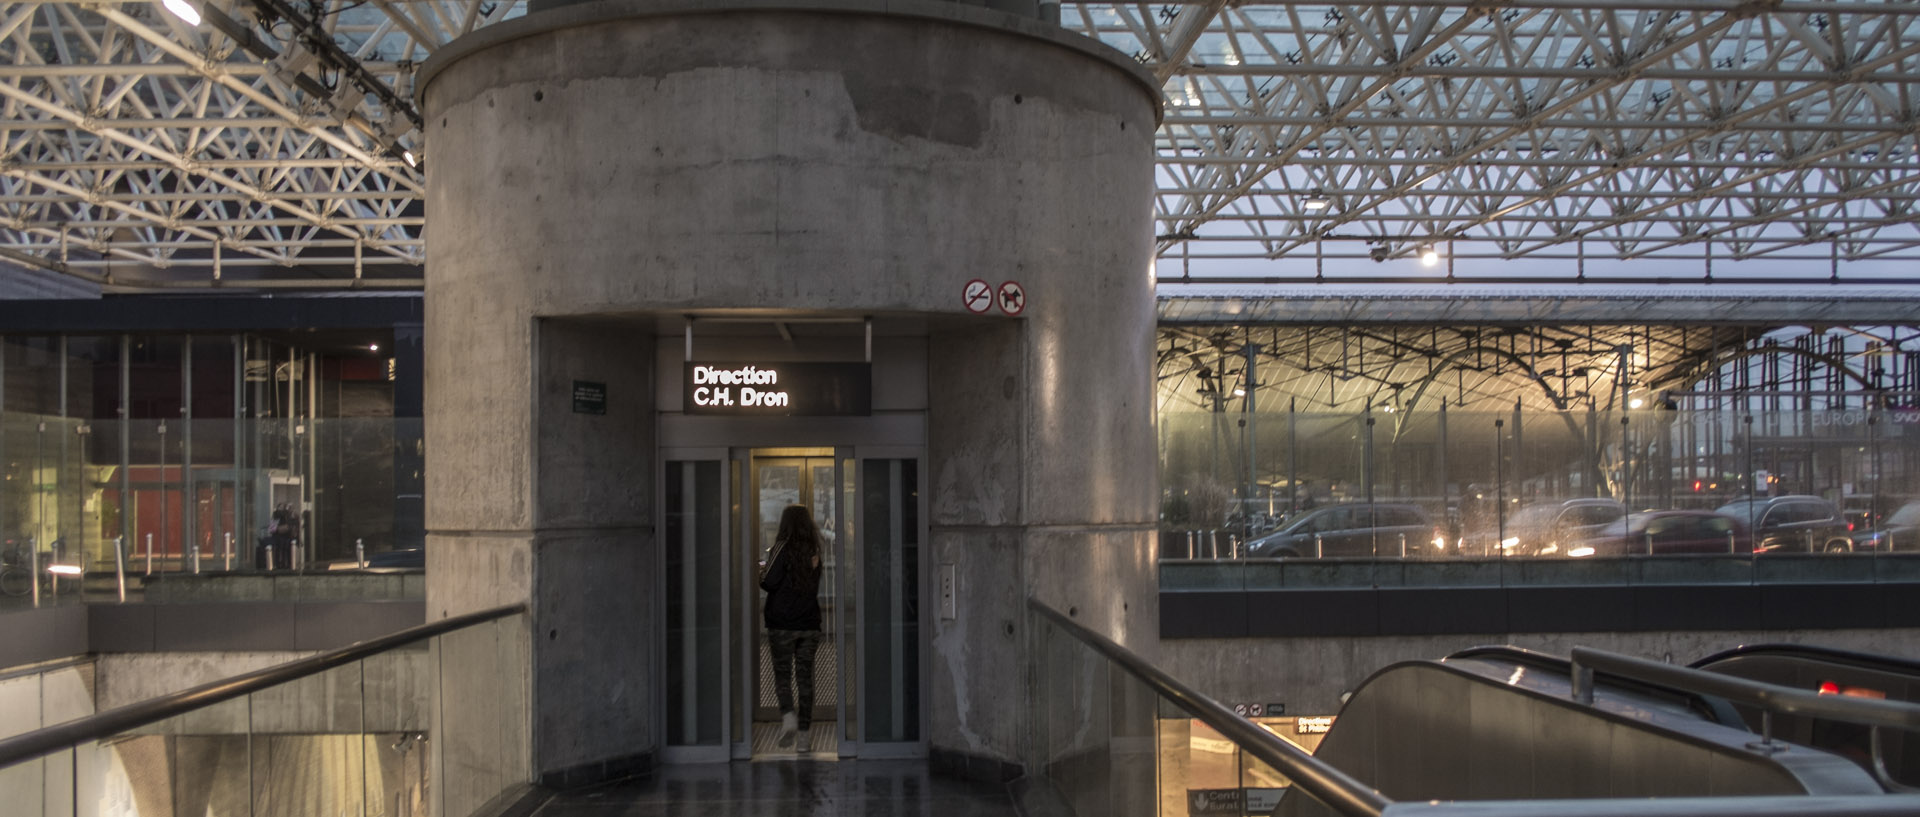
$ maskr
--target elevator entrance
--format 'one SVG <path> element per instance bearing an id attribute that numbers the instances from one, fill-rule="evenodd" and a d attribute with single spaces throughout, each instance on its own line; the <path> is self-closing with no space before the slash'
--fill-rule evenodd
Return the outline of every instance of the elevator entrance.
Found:
<path id="1" fill-rule="evenodd" d="M 750 552 L 744 555 L 757 578 L 776 542 L 779 523 L 786 507 L 796 504 L 807 507 L 819 530 L 821 541 L 820 607 L 823 632 L 810 669 L 794 665 L 794 676 L 811 669 L 813 696 L 807 721 L 817 725 L 807 732 L 809 745 L 792 747 L 793 753 L 838 756 L 839 716 L 843 699 L 851 703 L 850 691 L 842 682 L 841 659 L 845 651 L 842 601 L 837 582 L 837 567 L 844 562 L 836 532 L 846 526 L 840 518 L 841 498 L 848 492 L 839 476 L 844 469 L 832 449 L 760 449 L 752 452 L 749 508 L 753 516 L 745 542 Z M 751 613 L 739 638 L 752 651 L 743 657 L 752 671 L 744 692 L 750 701 L 751 755 L 764 756 L 782 753 L 777 737 L 780 718 L 771 650 L 762 616 L 766 595 L 762 592 L 747 593 Z"/>
<path id="2" fill-rule="evenodd" d="M 664 449 L 660 500 L 662 567 L 665 760 L 679 762 L 788 758 L 910 757 L 923 755 L 921 604 L 925 577 L 921 566 L 923 458 L 917 448 L 854 446 Z M 774 544 L 782 511 L 791 504 L 807 506 L 821 532 L 821 640 L 814 658 L 811 746 L 778 747 L 776 740 L 780 722 L 769 643 L 761 615 L 766 595 L 758 586 L 760 569 Z"/>

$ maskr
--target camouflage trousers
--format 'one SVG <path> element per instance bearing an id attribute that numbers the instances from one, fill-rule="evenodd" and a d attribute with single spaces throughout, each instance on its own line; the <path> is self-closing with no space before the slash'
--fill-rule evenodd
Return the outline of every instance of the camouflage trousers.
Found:
<path id="1" fill-rule="evenodd" d="M 776 698 L 781 713 L 797 713 L 798 730 L 809 730 L 814 706 L 814 678 L 815 658 L 822 634 L 818 631 L 769 630 L 768 635 Z M 795 693 L 797 689 L 799 705 L 796 710 Z"/>

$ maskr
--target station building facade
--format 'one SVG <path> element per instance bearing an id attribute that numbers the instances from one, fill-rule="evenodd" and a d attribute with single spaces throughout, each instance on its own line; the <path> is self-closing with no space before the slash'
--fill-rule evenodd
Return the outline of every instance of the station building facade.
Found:
<path id="1" fill-rule="evenodd" d="M 1233 702 L 1286 703 L 1290 716 L 1332 715 L 1344 690 L 1388 660 L 1517 633 L 1543 646 L 1598 637 L 1630 652 L 1688 652 L 1728 638 L 1815 637 L 1886 650 L 1912 637 L 1907 559 L 1846 533 L 1846 551 L 1758 555 L 1752 517 L 1724 552 L 1655 562 L 1632 554 L 1508 553 L 1509 504 L 1611 498 L 1619 502 L 1626 548 L 1640 496 L 1670 510 L 1713 510 L 1679 496 L 1700 478 L 1715 501 L 1802 491 L 1847 512 L 1868 488 L 1867 530 L 1906 492 L 1882 465 L 1912 460 L 1902 435 L 1860 436 L 1871 457 L 1828 455 L 1840 438 L 1807 432 L 1806 457 L 1786 457 L 1786 440 L 1819 415 L 1780 416 L 1764 452 L 1744 421 L 1632 409 L 1633 369 L 1668 365 L 1648 350 L 1544 372 L 1559 349 L 1520 348 L 1514 319 L 1488 320 L 1471 370 L 1512 365 L 1554 385 L 1548 405 L 1445 414 L 1445 377 L 1425 379 L 1430 404 L 1390 388 L 1340 409 L 1339 383 L 1379 384 L 1393 354 L 1333 363 L 1245 340 L 1253 321 L 1196 331 L 1176 320 L 1157 335 L 1151 240 L 1156 83 L 1133 62 L 1043 24 L 953 4 L 672 5 L 609 2 L 548 7 L 446 46 L 418 78 L 435 165 L 429 188 L 428 296 L 408 315 L 333 327 L 341 342 L 249 322 L 230 303 L 215 326 L 175 322 L 149 343 L 132 317 L 97 343 L 58 327 L 8 340 L 8 459 L 32 448 L 31 492 L 5 506 L 37 542 L 86 529 L 80 551 L 97 564 L 144 540 L 143 490 L 159 498 L 158 557 L 177 568 L 265 525 L 287 503 L 309 538 L 302 559 L 347 559 L 349 538 L 424 545 L 426 618 L 522 604 L 527 612 L 477 641 L 438 648 L 432 736 L 442 813 L 465 814 L 518 782 L 582 785 L 669 763 L 752 758 L 773 725 L 754 577 L 781 508 L 808 505 L 829 533 L 819 752 L 846 758 L 923 757 L 958 773 L 1005 780 L 1033 760 L 1027 598 L 1040 600 Z M 1305 535 L 1317 550 L 1250 559 L 1253 543 L 1317 508 L 1419 507 L 1431 526 L 1385 536 L 1367 522 L 1366 553 L 1327 554 L 1333 528 Z M 325 437 L 327 421 L 389 405 L 386 435 Z M 1465 357 L 1437 348 L 1406 363 L 1457 374 L 1455 400 L 1465 400 Z M 96 464 L 45 480 L 48 421 L 65 457 Z M 1807 411 L 1897 411 L 1868 395 Z M 1332 410 L 1299 409 L 1324 377 Z M 1235 353 L 1246 409 L 1229 416 Z M 1399 326 L 1413 336 L 1449 329 L 1436 320 Z M 1717 599 L 1658 617 L 1678 598 Z M 1178 410 L 1188 385 L 1208 410 Z M 353 499 L 364 488 L 391 491 L 391 502 Z"/>

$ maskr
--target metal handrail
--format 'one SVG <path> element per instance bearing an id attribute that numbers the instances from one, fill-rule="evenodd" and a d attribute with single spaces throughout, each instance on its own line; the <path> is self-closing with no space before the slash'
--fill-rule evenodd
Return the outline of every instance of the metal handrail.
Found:
<path id="1" fill-rule="evenodd" d="M 1289 779 L 1296 788 L 1347 817 L 1378 817 L 1392 802 L 1370 787 L 1243 717 L 1139 658 L 1132 651 L 1086 628 L 1036 599 L 1028 598 L 1027 606 L 1100 654 Z"/>
<path id="2" fill-rule="evenodd" d="M 70 747 L 108 737 L 276 685 L 306 677 L 413 642 L 527 611 L 524 604 L 516 604 L 446 618 L 270 667 L 230 677 L 30 732 L 0 741 L 0 769 Z"/>
<path id="3" fill-rule="evenodd" d="M 1855 651 L 1815 645 L 1783 643 L 1759 643 L 1742 645 L 1715 653 L 1699 659 L 1688 665 L 1700 670 L 1719 662 L 1742 658 L 1791 657 L 1812 659 L 1854 668 L 1883 672 L 1920 676 L 1920 662 L 1905 657 Z"/>
<path id="4" fill-rule="evenodd" d="M 1591 670 L 1698 693 L 1717 696 L 1772 712 L 1801 715 L 1856 724 L 1920 731 L 1920 703 L 1829 695 L 1583 647 L 1575 647 L 1572 651 L 1575 697 L 1583 701 L 1591 700 Z"/>

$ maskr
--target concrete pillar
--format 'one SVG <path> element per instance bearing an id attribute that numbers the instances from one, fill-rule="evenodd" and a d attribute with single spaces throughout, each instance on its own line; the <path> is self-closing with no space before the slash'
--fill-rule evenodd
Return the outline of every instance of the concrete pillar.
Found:
<path id="1" fill-rule="evenodd" d="M 907 316 L 927 327 L 931 536 L 927 565 L 954 564 L 962 587 L 958 616 L 931 626 L 926 734 L 934 752 L 1019 763 L 1025 675 L 1023 595 L 1037 594 L 1117 637 L 1151 648 L 1155 614 L 1151 565 L 1156 485 L 1152 424 L 1152 155 L 1159 96 L 1151 77 L 1120 53 L 1047 24 L 961 3 L 845 0 L 809 4 L 603 1 L 552 7 L 460 39 L 439 51 L 419 79 L 427 121 L 428 209 L 427 386 L 429 615 L 443 616 L 516 598 L 533 604 L 532 621 L 507 645 L 515 665 L 445 668 L 443 700 L 471 700 L 506 671 L 525 679 L 526 735 L 490 732 L 491 710 L 443 710 L 435 749 L 525 764 L 528 777 L 582 782 L 648 759 L 658 748 L 656 655 L 662 626 L 646 616 L 658 587 L 654 526 L 655 429 L 650 315 Z M 962 296 L 970 280 L 1024 285 L 1026 308 L 971 311 Z M 567 398 L 574 379 L 606 384 L 606 415 L 575 414 Z M 445 757 L 442 769 L 469 768 L 469 757 Z M 483 736 L 522 744 L 489 749 Z"/>

